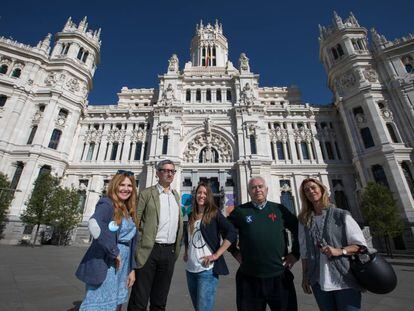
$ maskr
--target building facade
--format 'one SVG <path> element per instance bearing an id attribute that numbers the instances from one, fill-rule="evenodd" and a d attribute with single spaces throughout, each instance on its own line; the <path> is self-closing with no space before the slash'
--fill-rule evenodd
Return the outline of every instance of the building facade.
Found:
<path id="1" fill-rule="evenodd" d="M 15 193 L 1 243 L 18 243 L 25 229 L 19 218 L 31 193 L 35 181 L 41 170 L 48 170 L 60 177 L 63 185 L 77 187 L 81 193 L 84 225 L 93 212 L 95 205 L 113 174 L 119 169 L 129 169 L 135 173 L 139 190 L 156 183 L 155 164 L 165 158 L 173 160 L 177 169 L 174 187 L 181 192 L 183 208 L 188 206 L 192 191 L 199 181 L 209 181 L 223 213 L 229 213 L 234 206 L 248 200 L 247 185 L 249 178 L 259 175 L 265 178 L 269 187 L 269 199 L 283 203 L 296 215 L 300 209 L 299 185 L 307 177 L 318 178 L 329 187 L 332 200 L 340 207 L 351 211 L 357 220 L 362 221 L 358 203 L 361 190 L 371 179 L 387 185 L 393 192 L 408 229 L 394 243 L 397 248 L 414 247 L 413 231 L 414 211 L 413 149 L 414 139 L 414 60 L 414 37 L 410 36 L 390 42 L 372 29 L 372 45 L 368 45 L 366 28 L 360 26 L 352 14 L 345 20 L 334 14 L 333 25 L 320 28 L 320 58 L 327 72 L 329 85 L 335 97 L 335 104 L 320 106 L 302 103 L 297 87 L 263 87 L 258 84 L 259 75 L 251 71 L 249 58 L 242 52 L 236 67 L 228 58 L 228 43 L 221 24 L 198 24 L 191 42 L 189 61 L 181 67 L 177 55 L 170 56 L 165 74 L 160 75 L 158 89 L 121 88 L 117 105 L 88 105 L 87 96 L 92 86 L 94 72 L 99 63 L 100 31 L 88 30 L 86 18 L 76 25 L 70 18 L 61 32 L 57 33 L 52 47 L 50 34 L 34 48 L 5 38 L 0 40 L 0 170 L 9 176 Z M 82 224 L 73 235 L 74 242 L 87 243 L 90 236 Z"/>

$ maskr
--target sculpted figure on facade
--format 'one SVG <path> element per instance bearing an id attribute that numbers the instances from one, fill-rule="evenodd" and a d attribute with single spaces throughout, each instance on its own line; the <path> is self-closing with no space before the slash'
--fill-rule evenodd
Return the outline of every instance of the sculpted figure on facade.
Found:
<path id="1" fill-rule="evenodd" d="M 179 73 L 179 60 L 176 54 L 173 54 L 169 60 L 168 72 L 175 73 Z"/>
<path id="2" fill-rule="evenodd" d="M 164 91 L 163 96 L 162 94 L 161 104 L 165 106 L 171 106 L 176 98 L 175 97 L 174 90 L 171 84 L 170 83 Z"/>
<path id="3" fill-rule="evenodd" d="M 246 105 L 250 106 L 254 104 L 255 97 L 253 93 L 253 90 L 248 82 L 247 82 L 243 88 L 241 95 L 241 102 Z"/>
<path id="4" fill-rule="evenodd" d="M 246 55 L 245 53 L 241 53 L 240 57 L 239 58 L 240 71 L 241 73 L 245 73 L 250 72 L 249 59 Z"/>
<path id="5" fill-rule="evenodd" d="M 118 142 L 123 142 L 126 134 L 125 130 L 121 130 L 117 128 L 115 129 L 113 129 L 108 132 L 108 141 L 109 143 Z"/>
<path id="6" fill-rule="evenodd" d="M 364 78 L 370 82 L 376 82 L 378 77 L 377 73 L 376 72 L 373 68 L 368 68 L 364 70 L 363 73 Z"/>

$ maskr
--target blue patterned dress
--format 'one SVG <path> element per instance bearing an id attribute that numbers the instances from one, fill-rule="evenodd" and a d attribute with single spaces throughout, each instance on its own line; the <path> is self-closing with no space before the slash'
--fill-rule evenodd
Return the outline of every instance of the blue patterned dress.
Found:
<path id="1" fill-rule="evenodd" d="M 98 286 L 86 285 L 86 296 L 81 305 L 79 311 L 114 311 L 118 305 L 125 303 L 128 298 L 127 280 L 129 268 L 130 254 L 130 247 L 128 245 L 136 234 L 136 228 L 135 224 L 131 218 L 123 218 L 121 228 L 118 237 L 118 243 L 117 245 L 120 251 L 121 261 L 121 266 L 117 271 L 114 266 L 109 267 L 106 278 L 102 284 Z"/>

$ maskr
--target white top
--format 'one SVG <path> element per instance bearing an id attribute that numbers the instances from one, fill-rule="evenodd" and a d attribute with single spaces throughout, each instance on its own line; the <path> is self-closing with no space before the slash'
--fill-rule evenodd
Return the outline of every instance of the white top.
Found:
<path id="1" fill-rule="evenodd" d="M 212 255 L 212 252 L 202 236 L 200 228 L 201 220 L 195 220 L 194 226 L 193 233 L 188 232 L 189 239 L 188 244 L 188 259 L 186 265 L 186 270 L 189 272 L 196 273 L 212 269 L 214 264 L 213 262 L 207 267 L 203 266 L 202 263 L 203 262 L 202 257 Z M 190 231 L 190 227 L 188 225 L 188 231 Z"/>
<path id="2" fill-rule="evenodd" d="M 318 281 L 322 290 L 326 291 L 330 291 L 344 289 L 349 287 L 341 287 L 333 282 L 332 281 L 331 274 L 329 268 L 329 264 L 328 257 L 324 254 L 320 253 L 320 272 Z M 367 244 L 362 231 L 356 221 L 349 215 L 345 215 L 345 225 L 347 240 L 348 245 L 360 245 L 367 246 Z M 306 259 L 307 250 L 305 233 L 303 224 L 299 223 L 299 241 L 301 257 L 302 259 Z M 315 215 L 315 220 L 316 224 L 320 229 L 323 226 L 322 221 L 322 215 Z"/>
<path id="3" fill-rule="evenodd" d="M 159 184 L 157 184 L 157 188 L 159 192 L 160 206 L 160 211 L 158 229 L 155 241 L 157 243 L 175 243 L 177 234 L 179 218 L 179 207 L 177 203 L 174 195 L 170 187 L 168 192 L 164 191 L 163 187 Z"/>

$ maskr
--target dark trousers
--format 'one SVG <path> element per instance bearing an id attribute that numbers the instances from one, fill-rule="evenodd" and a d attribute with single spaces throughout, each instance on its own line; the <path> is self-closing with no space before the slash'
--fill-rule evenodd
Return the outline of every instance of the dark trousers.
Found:
<path id="1" fill-rule="evenodd" d="M 293 279 L 293 275 L 290 270 L 286 269 L 285 272 L 278 276 L 267 278 L 259 278 L 246 275 L 242 273 L 239 268 L 236 275 L 236 295 L 237 311 L 266 311 L 266 305 L 268 305 L 272 311 L 298 311 L 296 294 Z"/>
<path id="2" fill-rule="evenodd" d="M 136 280 L 132 288 L 128 306 L 128 311 L 146 311 L 147 309 L 148 300 L 150 300 L 150 310 L 153 311 L 165 310 L 167 301 L 167 298 L 173 274 L 175 262 L 175 245 L 165 245 L 155 244 L 153 249 L 147 261 L 142 268 L 135 270 L 136 274 Z"/>

